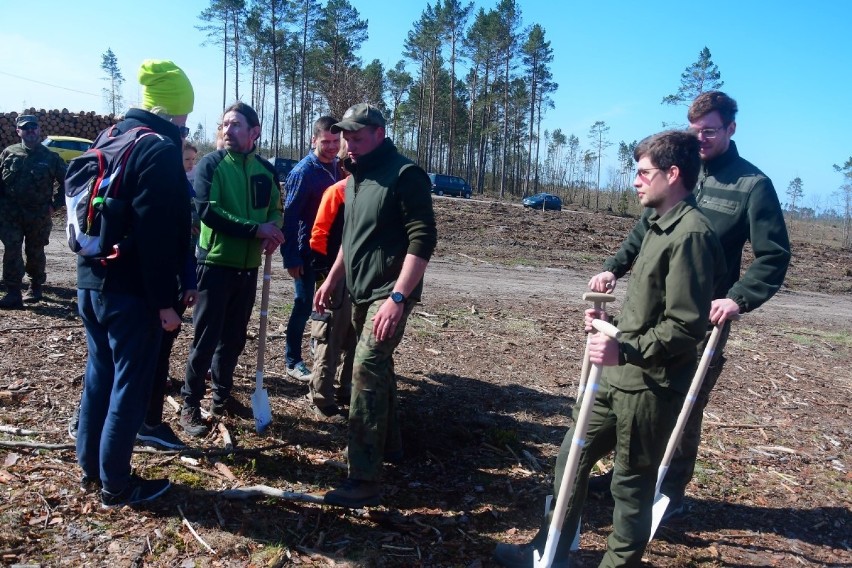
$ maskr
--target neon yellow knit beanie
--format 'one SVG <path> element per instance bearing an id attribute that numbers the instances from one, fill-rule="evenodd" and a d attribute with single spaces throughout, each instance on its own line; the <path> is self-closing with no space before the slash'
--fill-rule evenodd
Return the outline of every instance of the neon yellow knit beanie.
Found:
<path id="1" fill-rule="evenodd" d="M 138 80 L 142 88 L 142 106 L 147 109 L 158 107 L 164 108 L 166 112 L 174 116 L 189 114 L 193 110 L 194 98 L 194 92 L 191 84 L 183 70 L 171 61 L 148 59 L 141 64 L 138 73 Z"/>

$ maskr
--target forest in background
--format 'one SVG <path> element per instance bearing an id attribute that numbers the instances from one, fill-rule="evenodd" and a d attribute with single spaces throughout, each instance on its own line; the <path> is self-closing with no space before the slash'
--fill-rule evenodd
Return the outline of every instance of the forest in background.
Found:
<path id="1" fill-rule="evenodd" d="M 388 70 L 377 58 L 366 64 L 357 54 L 368 38 L 368 25 L 349 0 L 210 0 L 196 27 L 208 36 L 205 45 L 217 47 L 222 55 L 222 108 L 235 99 L 245 100 L 259 111 L 264 129 L 259 145 L 263 155 L 299 159 L 309 151 L 313 119 L 325 113 L 339 118 L 350 105 L 366 101 L 380 108 L 388 120 L 387 132 L 401 150 L 428 171 L 463 176 L 478 194 L 512 200 L 543 191 L 559 195 L 566 204 L 625 215 L 636 214 L 640 209 L 632 187 L 635 141 L 612 141 L 606 121 L 598 120 L 583 135 L 541 128 L 559 85 L 552 79 L 553 50 L 541 24 L 524 22 L 518 0 L 499 0 L 490 10 L 457 0 L 429 1 L 408 32 L 397 63 Z M 852 246 L 852 156 L 845 164 L 833 166 L 843 180 L 831 203 L 803 204 L 803 180 L 797 176 L 785 187 L 780 179 L 774 181 L 786 213 L 791 220 L 843 227 L 843 246 Z M 686 107 L 699 93 L 723 87 L 724 81 L 706 46 L 683 72 L 677 92 L 663 97 L 661 103 Z M 109 49 L 102 59 L 110 86 L 106 91 L 114 110 L 123 79 L 114 54 Z M 203 125 L 198 123 L 190 137 L 203 153 L 213 145 Z M 607 149 L 614 146 L 616 159 L 603 164 Z"/>

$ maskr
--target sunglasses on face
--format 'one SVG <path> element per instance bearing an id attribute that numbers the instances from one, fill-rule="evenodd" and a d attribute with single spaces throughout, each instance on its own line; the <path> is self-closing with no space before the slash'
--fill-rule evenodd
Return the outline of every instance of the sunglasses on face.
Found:
<path id="1" fill-rule="evenodd" d="M 20 127 L 21 130 L 26 131 L 30 131 L 37 130 L 39 126 L 35 125 L 30 124 Z"/>

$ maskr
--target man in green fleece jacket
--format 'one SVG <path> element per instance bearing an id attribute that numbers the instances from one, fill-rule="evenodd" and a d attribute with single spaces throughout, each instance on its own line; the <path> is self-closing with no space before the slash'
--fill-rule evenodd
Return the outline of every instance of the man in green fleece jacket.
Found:
<path id="1" fill-rule="evenodd" d="M 634 265 L 635 277 L 631 279 L 621 313 L 613 322 L 622 331 L 619 341 L 599 334 L 592 335 L 588 351 L 591 363 L 604 366 L 593 407 L 566 516 L 552 566 L 566 567 L 572 564 L 569 549 L 580 520 L 589 472 L 598 459 L 615 448 L 616 452 L 612 492 L 615 501 L 612 532 L 600 568 L 639 566 L 650 532 L 657 471 L 689 386 L 696 363 L 696 346 L 704 337 L 716 284 L 726 275 L 724 251 L 707 218 L 699 212 L 692 191 L 700 169 L 699 142 L 693 134 L 670 130 L 644 139 L 635 148 L 637 171 L 634 183 L 640 202 L 651 210 L 647 231 Z M 544 552 L 549 525 L 545 522 L 531 543 L 523 545 L 500 544 L 493 556 L 499 565 L 517 568 L 532 567 L 535 551 Z M 560 488 L 568 455 L 574 441 L 575 430 L 573 426 L 564 437 L 556 463 L 554 481 L 556 493 Z M 592 318 L 605 318 L 603 311 L 592 309 L 586 311 L 586 329 L 590 332 Z M 578 418 L 580 404 L 575 406 L 574 419 Z"/>
<path id="2" fill-rule="evenodd" d="M 707 216 L 718 235 L 726 254 L 727 274 L 717 288 L 710 314 L 711 326 L 724 321 L 724 328 L 709 369 L 687 423 L 680 445 L 660 490 L 671 499 L 664 522 L 684 512 L 683 501 L 686 487 L 692 477 L 700 443 L 703 411 L 708 402 L 710 393 L 721 373 L 725 360 L 723 350 L 728 336 L 731 316 L 754 310 L 770 299 L 782 286 L 791 256 L 789 239 L 781 207 L 771 180 L 756 167 L 738 155 L 737 146 L 731 138 L 736 130 L 737 102 L 722 91 L 711 91 L 700 94 L 692 103 L 688 112 L 689 128 L 699 137 L 702 166 L 695 192 L 699 208 Z M 617 280 L 631 269 L 647 229 L 649 210 L 647 210 L 615 255 L 603 263 L 605 271 L 591 278 L 589 286 L 593 291 L 612 291 Z M 749 240 L 755 259 L 741 276 L 743 246 Z M 697 349 L 702 353 L 710 334 L 711 327 Z M 609 481 L 605 478 L 594 485 L 607 487 Z"/>
<path id="3" fill-rule="evenodd" d="M 385 120 L 380 111 L 372 105 L 361 103 L 349 108 L 341 121 L 331 127 L 331 133 L 341 132 L 348 145 L 346 169 L 352 173 L 346 185 L 343 237 L 340 252 L 327 278 L 315 294 L 314 304 L 316 312 L 323 313 L 338 282 L 344 277 L 353 303 L 353 322 L 358 338 L 354 359 L 350 405 L 348 449 L 349 477 L 340 487 L 326 493 L 325 500 L 328 504 L 354 508 L 380 504 L 382 462 L 400 459 L 402 448 L 398 421 L 393 354 L 403 335 L 408 316 L 421 296 L 424 272 L 438 239 L 428 177 L 424 171 L 399 153 L 390 139 L 385 137 Z"/>
<path id="4" fill-rule="evenodd" d="M 245 345 L 247 327 L 255 301 L 258 269 L 262 255 L 272 253 L 283 241 L 281 195 L 274 171 L 270 163 L 256 155 L 255 141 L 262 131 L 257 114 L 249 105 L 238 101 L 224 111 L 222 125 L 224 148 L 206 155 L 197 166 L 195 180 L 196 206 L 201 222 L 197 254 L 198 299 L 193 314 L 194 336 L 186 371 L 180 423 L 186 434 L 203 437 L 209 429 L 200 414 L 200 401 L 205 392 L 205 379 L 209 369 L 211 373 L 212 397 L 211 414 L 218 415 L 229 413 L 247 418 L 252 412 L 231 396 L 234 369 Z"/>

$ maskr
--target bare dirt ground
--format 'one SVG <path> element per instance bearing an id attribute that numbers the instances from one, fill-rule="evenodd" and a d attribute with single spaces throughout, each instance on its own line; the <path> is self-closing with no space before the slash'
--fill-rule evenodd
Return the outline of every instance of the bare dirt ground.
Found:
<path id="1" fill-rule="evenodd" d="M 37 564 L 44 566 L 491 566 L 490 552 L 498 541 L 526 542 L 537 529 L 557 450 L 570 421 L 584 344 L 581 295 L 587 282 L 630 229 L 632 220 L 579 212 L 540 212 L 498 203 L 435 198 L 441 242 L 428 271 L 424 302 L 415 310 L 397 356 L 405 451 L 403 463 L 386 467 L 384 505 L 361 512 L 270 498 L 226 500 L 221 490 L 259 484 L 297 492 L 322 492 L 341 480 L 346 431 L 317 419 L 303 398 L 306 388 L 283 374 L 283 330 L 292 300 L 292 287 L 280 264 L 274 272 L 266 373 L 275 421 L 265 437 L 255 435 L 252 420 L 225 420 L 237 448 L 227 451 L 217 430 L 181 455 L 139 447 L 133 466 L 144 476 L 168 475 L 175 487 L 148 509 L 100 510 L 97 495 L 79 491 L 75 454 L 66 433 L 67 420 L 78 399 L 86 353 L 84 332 L 75 311 L 73 259 L 57 229 L 49 249 L 47 301 L 24 311 L 0 312 L 0 451 L 0 565 Z M 660 531 L 644 557 L 647 566 L 852 566 L 852 465 L 849 460 L 852 389 L 852 253 L 794 240 L 794 258 L 785 288 L 772 301 L 737 324 L 727 349 L 728 363 L 705 416 L 705 434 L 696 476 L 688 491 L 689 517 Z M 590 499 L 584 518 L 579 565 L 597 566 L 610 528 L 612 505 L 607 499 Z M 248 404 L 253 387 L 257 315 L 251 325 L 252 334 L 237 372 L 235 394 Z M 171 376 L 182 379 L 192 325 L 188 318 L 172 355 Z M 615 294 L 622 298 L 627 284 L 620 282 Z M 176 414 L 167 417 L 179 433 Z"/>

